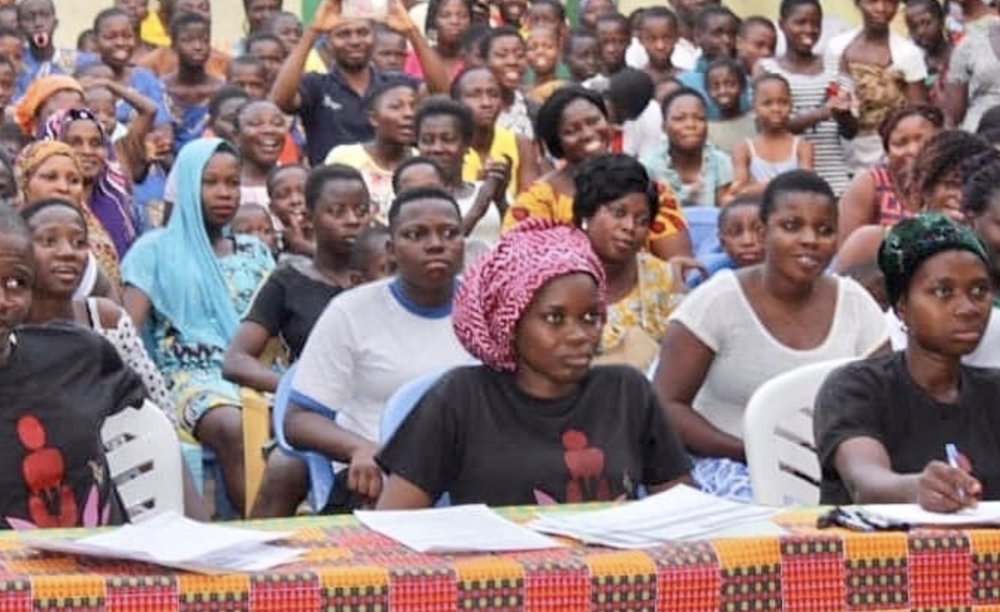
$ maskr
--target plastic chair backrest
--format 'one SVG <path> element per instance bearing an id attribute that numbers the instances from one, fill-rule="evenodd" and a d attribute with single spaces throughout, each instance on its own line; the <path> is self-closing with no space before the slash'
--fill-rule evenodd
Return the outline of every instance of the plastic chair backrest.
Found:
<path id="1" fill-rule="evenodd" d="M 105 420 L 101 433 L 111 477 L 115 484 L 129 517 L 133 519 L 145 515 L 149 516 L 165 511 L 184 512 L 183 461 L 179 439 L 172 423 L 155 404 L 147 401 L 139 408 L 127 408 Z"/>
<path id="2" fill-rule="evenodd" d="M 293 447 L 288 443 L 284 430 L 284 421 L 291 395 L 293 378 L 296 370 L 296 365 L 292 364 L 282 376 L 275 393 L 272 411 L 272 426 L 278 446 L 283 450 L 303 460 L 307 466 L 310 482 L 309 501 L 314 511 L 319 512 L 324 508 L 333 488 L 334 480 L 334 471 L 331 461 L 319 453 L 299 450 Z"/>
<path id="3" fill-rule="evenodd" d="M 744 443 L 755 503 L 777 506 L 792 505 L 815 505 L 819 503 L 820 466 L 816 452 L 813 429 L 814 402 L 818 390 L 831 371 L 855 359 L 850 358 L 825 361 L 804 366 L 779 375 L 761 385 L 751 397 L 744 414 Z"/>
<path id="4" fill-rule="evenodd" d="M 405 384 L 396 390 L 387 402 L 380 423 L 380 445 L 384 445 L 392 436 L 401 424 L 426 393 L 450 368 L 444 368 L 425 374 Z"/>
<path id="5" fill-rule="evenodd" d="M 692 251 L 695 257 L 710 253 L 719 252 L 721 248 L 718 237 L 718 220 L 720 209 L 713 206 L 690 206 L 683 209 L 684 215 L 692 245 Z"/>

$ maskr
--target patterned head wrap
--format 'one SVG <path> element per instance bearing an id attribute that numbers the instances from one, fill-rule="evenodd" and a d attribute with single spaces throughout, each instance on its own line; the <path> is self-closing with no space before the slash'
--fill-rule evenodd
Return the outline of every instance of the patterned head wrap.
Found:
<path id="1" fill-rule="evenodd" d="M 952 250 L 966 250 L 977 256 L 990 270 L 993 264 L 984 243 L 967 227 L 958 224 L 940 213 L 934 212 L 925 212 L 903 221 L 888 232 L 879 249 L 877 261 L 884 276 L 886 289 L 890 303 L 895 305 L 906 290 L 915 273 L 924 261 L 941 252 Z"/>
<path id="2" fill-rule="evenodd" d="M 27 183 L 40 166 L 49 158 L 61 155 L 70 158 L 82 176 L 82 170 L 74 150 L 66 144 L 58 141 L 43 140 L 30 143 L 21 151 L 15 161 L 14 167 L 15 171 L 15 179 L 22 195 L 26 195 Z"/>
<path id="3" fill-rule="evenodd" d="M 95 125 L 100 135 L 105 151 L 106 162 L 95 179 L 90 200 L 87 204 L 104 226 L 114 242 L 119 259 L 123 257 L 138 235 L 139 222 L 134 208 L 130 182 L 115 161 L 114 147 L 98 117 L 91 111 L 85 108 L 71 108 L 57 111 L 51 115 L 41 129 L 43 138 L 63 141 L 70 125 L 77 121 L 88 121 Z"/>
<path id="4" fill-rule="evenodd" d="M 63 75 L 49 75 L 33 81 L 26 91 L 16 108 L 15 113 L 16 121 L 24 134 L 29 137 L 33 137 L 37 135 L 36 115 L 38 111 L 51 96 L 60 91 L 69 90 L 76 91 L 83 95 L 83 89 L 77 80 L 71 77 Z"/>
<path id="5" fill-rule="evenodd" d="M 453 323 L 456 335 L 467 351 L 489 367 L 500 371 L 514 371 L 517 360 L 514 344 L 515 326 L 538 292 L 548 281 L 560 276 L 582 272 L 590 275 L 597 281 L 602 313 L 605 306 L 606 283 L 604 270 L 585 234 L 575 227 L 540 218 L 529 218 L 508 231 L 492 251 L 482 256 L 465 272 L 454 302 Z"/>

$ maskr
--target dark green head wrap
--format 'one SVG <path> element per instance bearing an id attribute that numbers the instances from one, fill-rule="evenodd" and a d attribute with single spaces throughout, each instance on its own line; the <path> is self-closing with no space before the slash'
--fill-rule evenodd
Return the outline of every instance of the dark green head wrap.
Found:
<path id="1" fill-rule="evenodd" d="M 884 277 L 889 303 L 895 306 L 904 293 L 920 265 L 926 260 L 939 253 L 952 250 L 966 250 L 977 256 L 989 270 L 992 266 L 991 259 L 984 244 L 968 227 L 958 224 L 942 214 L 935 212 L 926 212 L 901 222 L 887 233 L 879 249 L 877 260 Z"/>

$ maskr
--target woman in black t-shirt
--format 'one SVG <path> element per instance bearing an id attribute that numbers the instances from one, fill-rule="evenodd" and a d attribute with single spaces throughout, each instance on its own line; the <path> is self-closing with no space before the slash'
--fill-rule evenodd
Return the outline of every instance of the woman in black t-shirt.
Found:
<path id="1" fill-rule="evenodd" d="M 931 511 L 954 512 L 973 504 L 980 498 L 1000 499 L 1000 414 L 994 405 L 1000 393 L 1000 372 L 963 365 L 960 359 L 978 346 L 989 320 L 994 297 L 989 252 L 973 232 L 938 213 L 924 213 L 899 224 L 888 233 L 877 254 L 890 301 L 907 329 L 907 348 L 903 351 L 850 364 L 832 373 L 818 393 L 814 426 L 822 469 L 821 502 L 826 504 L 873 503 L 916 503 Z"/>
<path id="2" fill-rule="evenodd" d="M 127 517 L 110 476 L 100 434 L 105 418 L 130 406 L 140 406 L 146 394 L 140 377 L 124 364 L 113 347 L 100 336 L 72 325 L 53 324 L 46 326 L 24 325 L 30 310 L 35 273 L 30 235 L 23 221 L 7 207 L 0 207 L 0 438 L 6 443 L 0 446 L 0 463 L 8 468 L 0 472 L 0 528 L 92 527 L 127 522 Z"/>
<path id="3" fill-rule="evenodd" d="M 604 501 L 637 497 L 641 484 L 654 493 L 688 479 L 688 461 L 649 383 L 639 371 L 624 366 L 589 367 L 599 344 L 605 313 L 605 274 L 584 233 L 573 227 L 534 218 L 524 222 L 503 236 L 495 249 L 479 258 L 467 271 L 457 295 L 453 317 L 455 331 L 463 346 L 485 365 L 452 369 L 426 394 L 375 459 L 389 475 L 377 508 L 384 509 L 427 507 L 446 492 L 453 503 L 483 503 L 494 505 Z"/>

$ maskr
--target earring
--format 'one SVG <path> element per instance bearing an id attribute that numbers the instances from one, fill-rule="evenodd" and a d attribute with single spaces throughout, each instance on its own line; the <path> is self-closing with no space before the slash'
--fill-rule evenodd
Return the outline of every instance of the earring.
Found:
<path id="1" fill-rule="evenodd" d="M 581 227 L 582 231 L 586 232 L 588 229 L 588 224 L 587 220 L 582 220 L 581 225 Z"/>

